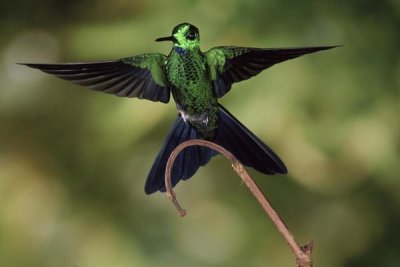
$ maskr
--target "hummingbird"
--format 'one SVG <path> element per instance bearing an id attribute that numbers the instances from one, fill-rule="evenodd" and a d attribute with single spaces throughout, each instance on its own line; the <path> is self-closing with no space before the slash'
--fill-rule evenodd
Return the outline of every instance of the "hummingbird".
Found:
<path id="1" fill-rule="evenodd" d="M 150 194 L 158 191 L 165 192 L 164 175 L 168 158 L 172 151 L 182 142 L 194 139 L 205 139 L 220 145 L 231 152 L 246 166 L 251 167 L 262 173 L 270 175 L 287 173 L 287 168 L 281 159 L 262 141 L 217 101 L 230 91 L 232 84 L 249 79 L 275 64 L 311 53 L 336 47 L 328 46 L 289 48 L 259 48 L 228 46 L 220 46 L 212 48 L 206 52 L 200 50 L 200 35 L 197 27 L 188 23 L 181 23 L 173 28 L 171 36 L 156 39 L 157 42 L 168 41 L 172 42 L 172 49 L 167 56 L 160 53 L 148 53 L 109 61 L 81 63 L 48 64 L 20 63 L 94 90 L 122 97 L 134 97 L 168 104 L 171 94 L 175 102 L 178 114 L 149 172 L 145 186 L 145 193 Z M 178 155 L 172 169 L 171 182 L 174 187 L 180 180 L 188 180 L 217 153 L 209 148 L 193 146 L 187 148 Z"/>

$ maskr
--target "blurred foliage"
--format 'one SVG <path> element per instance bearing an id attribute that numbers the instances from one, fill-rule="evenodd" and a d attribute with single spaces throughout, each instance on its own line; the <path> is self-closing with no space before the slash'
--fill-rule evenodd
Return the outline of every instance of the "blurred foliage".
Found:
<path id="1" fill-rule="evenodd" d="M 14 0 L 0 2 L 0 81 L 0 266 L 15 267 L 122 266 L 294 266 L 294 260 L 287 246 L 224 159 L 216 157 L 189 181 L 178 184 L 177 193 L 190 214 L 184 219 L 180 219 L 164 194 L 144 195 L 143 188 L 146 176 L 176 113 L 174 105 L 120 98 L 93 92 L 19 65 L 14 62 L 59 62 L 113 59 L 141 53 L 158 51 L 169 53 L 170 45 L 154 43 L 154 39 L 169 33 L 174 25 L 187 20 L 201 29 L 203 51 L 224 44 L 260 47 L 274 47 L 320 45 L 345 45 L 338 48 L 280 64 L 252 79 L 238 84 L 220 101 L 283 158 L 289 169 L 289 176 L 266 176 L 252 171 L 255 178 L 302 244 L 311 239 L 315 240 L 314 265 L 327 267 L 342 266 L 400 266 L 400 125 L 399 121 L 400 65 L 400 2 L 395 0 L 372 1 L 264 1 L 260 0 L 232 1 L 149 1 L 105 0 L 57 1 Z"/>

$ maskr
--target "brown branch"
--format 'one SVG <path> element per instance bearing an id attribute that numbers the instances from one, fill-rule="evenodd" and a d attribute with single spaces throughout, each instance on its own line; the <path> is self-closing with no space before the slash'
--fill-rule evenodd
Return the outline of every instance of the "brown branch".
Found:
<path id="1" fill-rule="evenodd" d="M 226 157 L 230 161 L 234 171 L 238 174 L 262 207 L 263 209 L 273 222 L 278 230 L 286 241 L 291 249 L 296 259 L 297 267 L 312 267 L 312 262 L 311 257 L 313 246 L 312 240 L 303 247 L 299 246 L 294 237 L 288 229 L 283 221 L 278 214 L 273 208 L 270 203 L 261 191 L 257 185 L 237 158 L 230 152 L 224 148 L 212 142 L 206 141 L 207 140 L 194 139 L 182 143 L 175 148 L 168 159 L 165 175 L 165 183 L 168 197 L 172 202 L 182 217 L 186 215 L 186 211 L 179 204 L 171 185 L 171 172 L 174 161 L 180 152 L 187 147 L 196 145 L 210 148 L 217 151 Z"/>

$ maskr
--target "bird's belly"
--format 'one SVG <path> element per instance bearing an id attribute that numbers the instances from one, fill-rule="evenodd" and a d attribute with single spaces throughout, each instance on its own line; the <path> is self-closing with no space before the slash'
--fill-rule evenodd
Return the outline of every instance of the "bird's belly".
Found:
<path id="1" fill-rule="evenodd" d="M 211 82 L 207 79 L 205 71 L 201 71 L 201 68 L 194 68 L 198 71 L 193 71 L 193 66 L 190 68 L 182 65 L 177 70 L 176 76 L 180 77 L 180 79 L 170 79 L 171 91 L 179 111 L 183 114 L 185 114 L 187 119 L 191 121 L 194 120 L 202 120 L 205 118 L 199 114 L 208 113 L 212 105 L 216 103 L 216 99 L 213 95 Z"/>
<path id="2" fill-rule="evenodd" d="M 187 51 L 183 54 L 173 53 L 166 66 L 167 68 L 167 77 L 171 87 L 171 91 L 177 107 L 183 119 L 188 122 L 203 134 L 203 136 L 210 136 L 216 127 L 217 121 L 217 99 L 213 94 L 212 85 L 208 77 L 204 62 L 200 53 Z"/>
<path id="3" fill-rule="evenodd" d="M 217 101 L 215 97 L 213 97 L 211 87 L 205 86 L 204 84 L 198 87 L 193 84 L 191 86 L 180 88 L 173 88 L 172 91 L 176 104 L 176 106 L 185 122 L 188 122 L 199 131 L 204 138 L 210 139 L 214 136 L 214 131 L 217 127 Z"/>
<path id="4" fill-rule="evenodd" d="M 210 121 L 210 115 L 212 112 L 214 106 L 216 106 L 216 100 L 213 96 L 211 92 L 211 88 L 203 85 L 198 87 L 193 85 L 173 90 L 173 96 L 175 100 L 177 108 L 181 114 L 184 119 L 192 122 L 196 122 L 206 124 Z"/>

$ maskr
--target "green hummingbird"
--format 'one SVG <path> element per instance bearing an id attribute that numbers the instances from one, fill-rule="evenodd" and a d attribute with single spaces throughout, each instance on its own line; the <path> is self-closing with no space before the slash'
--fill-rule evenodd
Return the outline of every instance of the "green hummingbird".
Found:
<path id="1" fill-rule="evenodd" d="M 233 83 L 245 80 L 278 63 L 307 54 L 336 47 L 330 46 L 267 49 L 246 47 L 224 46 L 215 47 L 206 52 L 200 51 L 200 36 L 198 28 L 188 23 L 181 23 L 173 28 L 171 36 L 156 39 L 156 41 L 171 41 L 173 45 L 168 57 L 160 53 L 150 53 L 104 62 L 52 64 L 22 64 L 57 76 L 96 91 L 100 91 L 122 97 L 132 97 L 168 103 L 171 93 L 179 112 L 150 170 L 145 186 L 145 193 L 150 194 L 157 191 L 165 191 L 164 174 L 168 157 L 176 146 L 185 141 L 199 138 L 215 142 L 230 151 L 245 165 L 266 174 L 287 173 L 287 169 L 281 159 L 266 145 L 222 106 L 218 103 L 218 99 L 225 95 L 230 89 Z M 172 170 L 172 185 L 174 186 L 181 180 L 186 180 L 193 176 L 200 166 L 204 165 L 217 153 L 210 149 L 198 146 L 194 146 L 186 149 L 178 156 Z"/>

